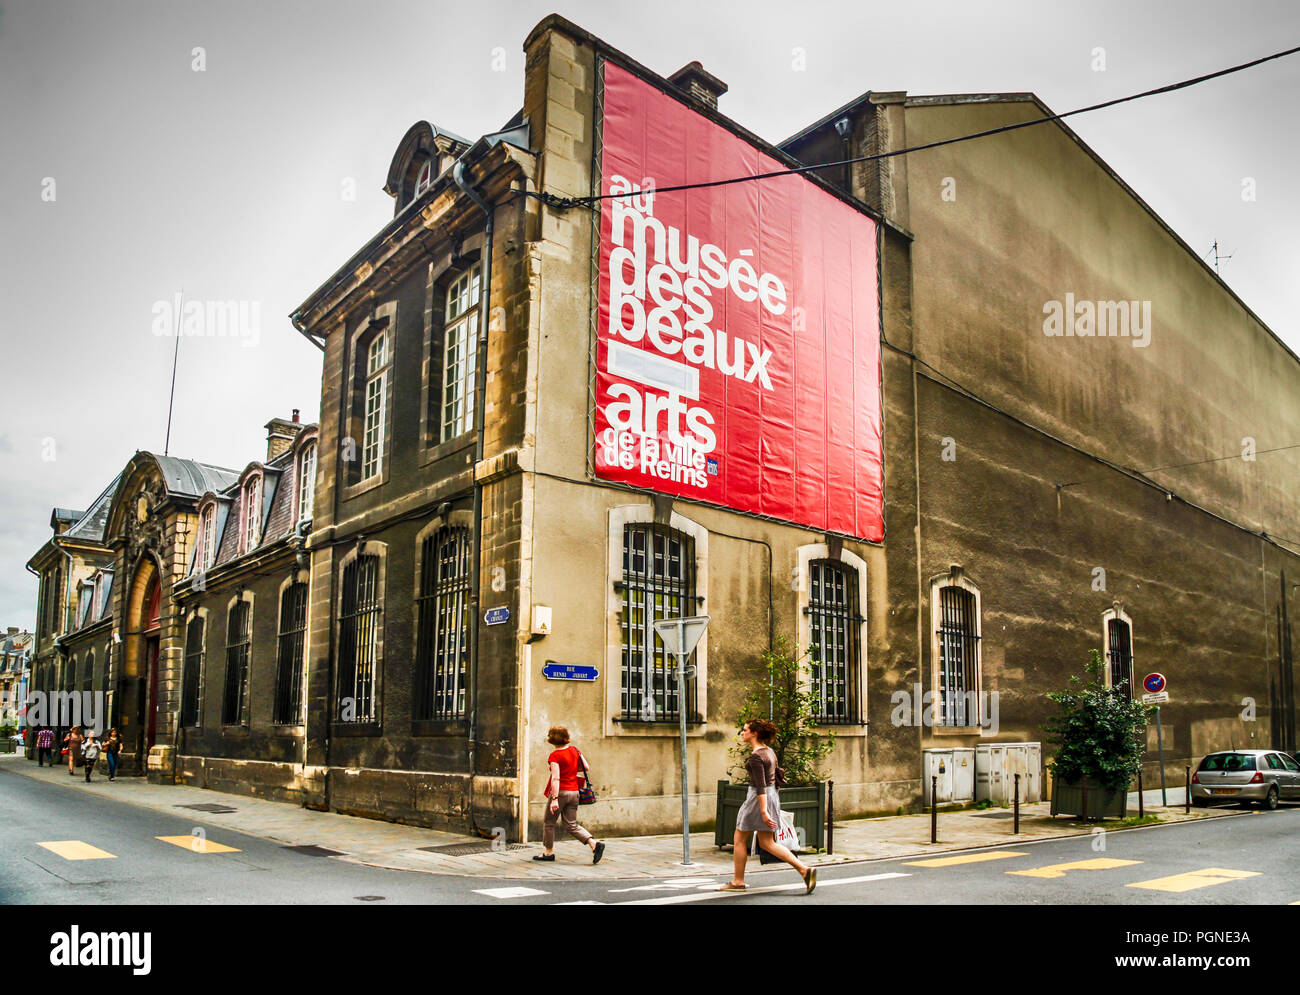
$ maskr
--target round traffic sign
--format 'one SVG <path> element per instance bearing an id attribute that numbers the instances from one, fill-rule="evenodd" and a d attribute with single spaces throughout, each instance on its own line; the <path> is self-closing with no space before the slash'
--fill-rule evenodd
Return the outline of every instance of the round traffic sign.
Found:
<path id="1" fill-rule="evenodd" d="M 1143 682 L 1144 689 L 1151 693 L 1157 693 L 1166 690 L 1166 680 L 1163 674 L 1157 673 L 1151 673 L 1146 676 Z"/>

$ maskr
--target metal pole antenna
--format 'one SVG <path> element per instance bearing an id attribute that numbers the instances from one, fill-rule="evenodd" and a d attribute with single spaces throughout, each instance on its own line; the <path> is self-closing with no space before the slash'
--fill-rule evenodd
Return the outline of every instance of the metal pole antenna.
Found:
<path id="1" fill-rule="evenodd" d="M 177 299 L 178 303 L 175 328 L 175 339 L 172 376 L 169 397 L 169 403 L 164 450 L 164 455 L 169 455 L 170 432 L 174 402 L 174 395 L 177 367 L 180 335 L 179 330 L 183 305 L 183 286 Z"/>
<path id="2" fill-rule="evenodd" d="M 687 736 L 685 706 L 686 702 L 685 679 L 685 657 L 680 651 L 683 644 L 679 633 L 679 650 L 676 655 L 678 664 L 677 671 L 678 706 L 680 725 L 681 757 L 681 783 L 683 838 L 683 865 L 691 865 L 690 852 L 689 805 L 688 790 L 687 753 Z"/>

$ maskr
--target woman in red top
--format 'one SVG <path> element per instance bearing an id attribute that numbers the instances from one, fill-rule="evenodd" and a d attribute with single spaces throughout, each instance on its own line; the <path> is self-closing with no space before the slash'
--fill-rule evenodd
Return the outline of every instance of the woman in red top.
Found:
<path id="1" fill-rule="evenodd" d="M 562 818 L 567 832 L 593 849 L 593 864 L 598 863 L 604 855 L 605 843 L 597 841 L 577 823 L 576 816 L 579 803 L 579 786 L 578 775 L 580 768 L 589 779 L 589 773 L 578 749 L 569 745 L 570 736 L 566 727 L 554 726 L 548 732 L 547 741 L 556 748 L 548 757 L 549 773 L 545 794 L 549 800 L 544 819 L 543 840 L 545 852 L 532 858 L 539 861 L 554 861 L 554 843 L 557 818 Z"/>

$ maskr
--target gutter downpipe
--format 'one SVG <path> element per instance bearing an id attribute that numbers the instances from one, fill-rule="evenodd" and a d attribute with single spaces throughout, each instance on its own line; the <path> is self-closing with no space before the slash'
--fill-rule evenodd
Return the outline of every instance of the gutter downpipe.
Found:
<path id="1" fill-rule="evenodd" d="M 485 436 L 485 397 L 494 229 L 494 209 L 468 185 L 464 177 L 464 160 L 458 158 L 452 170 L 454 182 L 486 216 L 485 240 L 480 313 L 480 332 L 477 350 L 475 417 L 476 429 L 473 492 L 473 559 L 471 564 L 470 599 L 473 621 L 470 631 L 470 717 L 468 742 L 469 780 L 469 815 L 471 826 L 478 836 L 489 837 L 477 825 L 475 809 L 475 782 L 477 771 L 477 718 L 481 613 L 480 598 L 482 527 L 482 485 L 478 478 L 478 465 L 484 460 Z"/>

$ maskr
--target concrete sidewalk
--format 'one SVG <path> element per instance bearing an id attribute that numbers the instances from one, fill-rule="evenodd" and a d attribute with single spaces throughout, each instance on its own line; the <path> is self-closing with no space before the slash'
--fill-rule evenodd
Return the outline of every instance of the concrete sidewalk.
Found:
<path id="1" fill-rule="evenodd" d="M 730 873 L 732 853 L 713 847 L 713 833 L 693 833 L 691 839 L 692 867 L 681 866 L 681 835 L 606 838 L 607 852 L 600 866 L 591 865 L 589 850 L 568 839 L 557 846 L 555 863 L 532 861 L 541 844 L 514 844 L 496 853 L 487 841 L 463 835 L 305 809 L 287 804 L 181 785 L 152 785 L 142 778 L 121 778 L 111 783 L 99 773 L 88 786 L 81 773 L 71 778 L 64 767 L 41 768 L 19 755 L 0 755 L 0 771 L 178 816 L 290 846 L 315 845 L 339 852 L 335 859 L 400 870 L 499 879 L 550 880 L 601 880 L 669 878 Z M 939 811 L 937 844 L 931 844 L 929 814 L 842 821 L 834 824 L 834 854 L 805 854 L 805 863 L 820 865 L 947 852 L 1017 842 L 1090 834 L 1096 827 L 1117 828 L 1115 822 L 1085 824 L 1064 818 L 1050 818 L 1048 803 L 1021 806 L 1020 835 L 1013 835 L 1010 809 Z M 1166 823 L 1236 814 L 1238 809 L 1182 810 L 1182 787 L 1168 790 L 1170 808 L 1159 808 L 1159 790 L 1143 792 L 1146 810 Z M 454 847 L 470 851 L 459 855 L 426 849 Z M 1135 815 L 1136 793 L 1129 797 Z"/>

